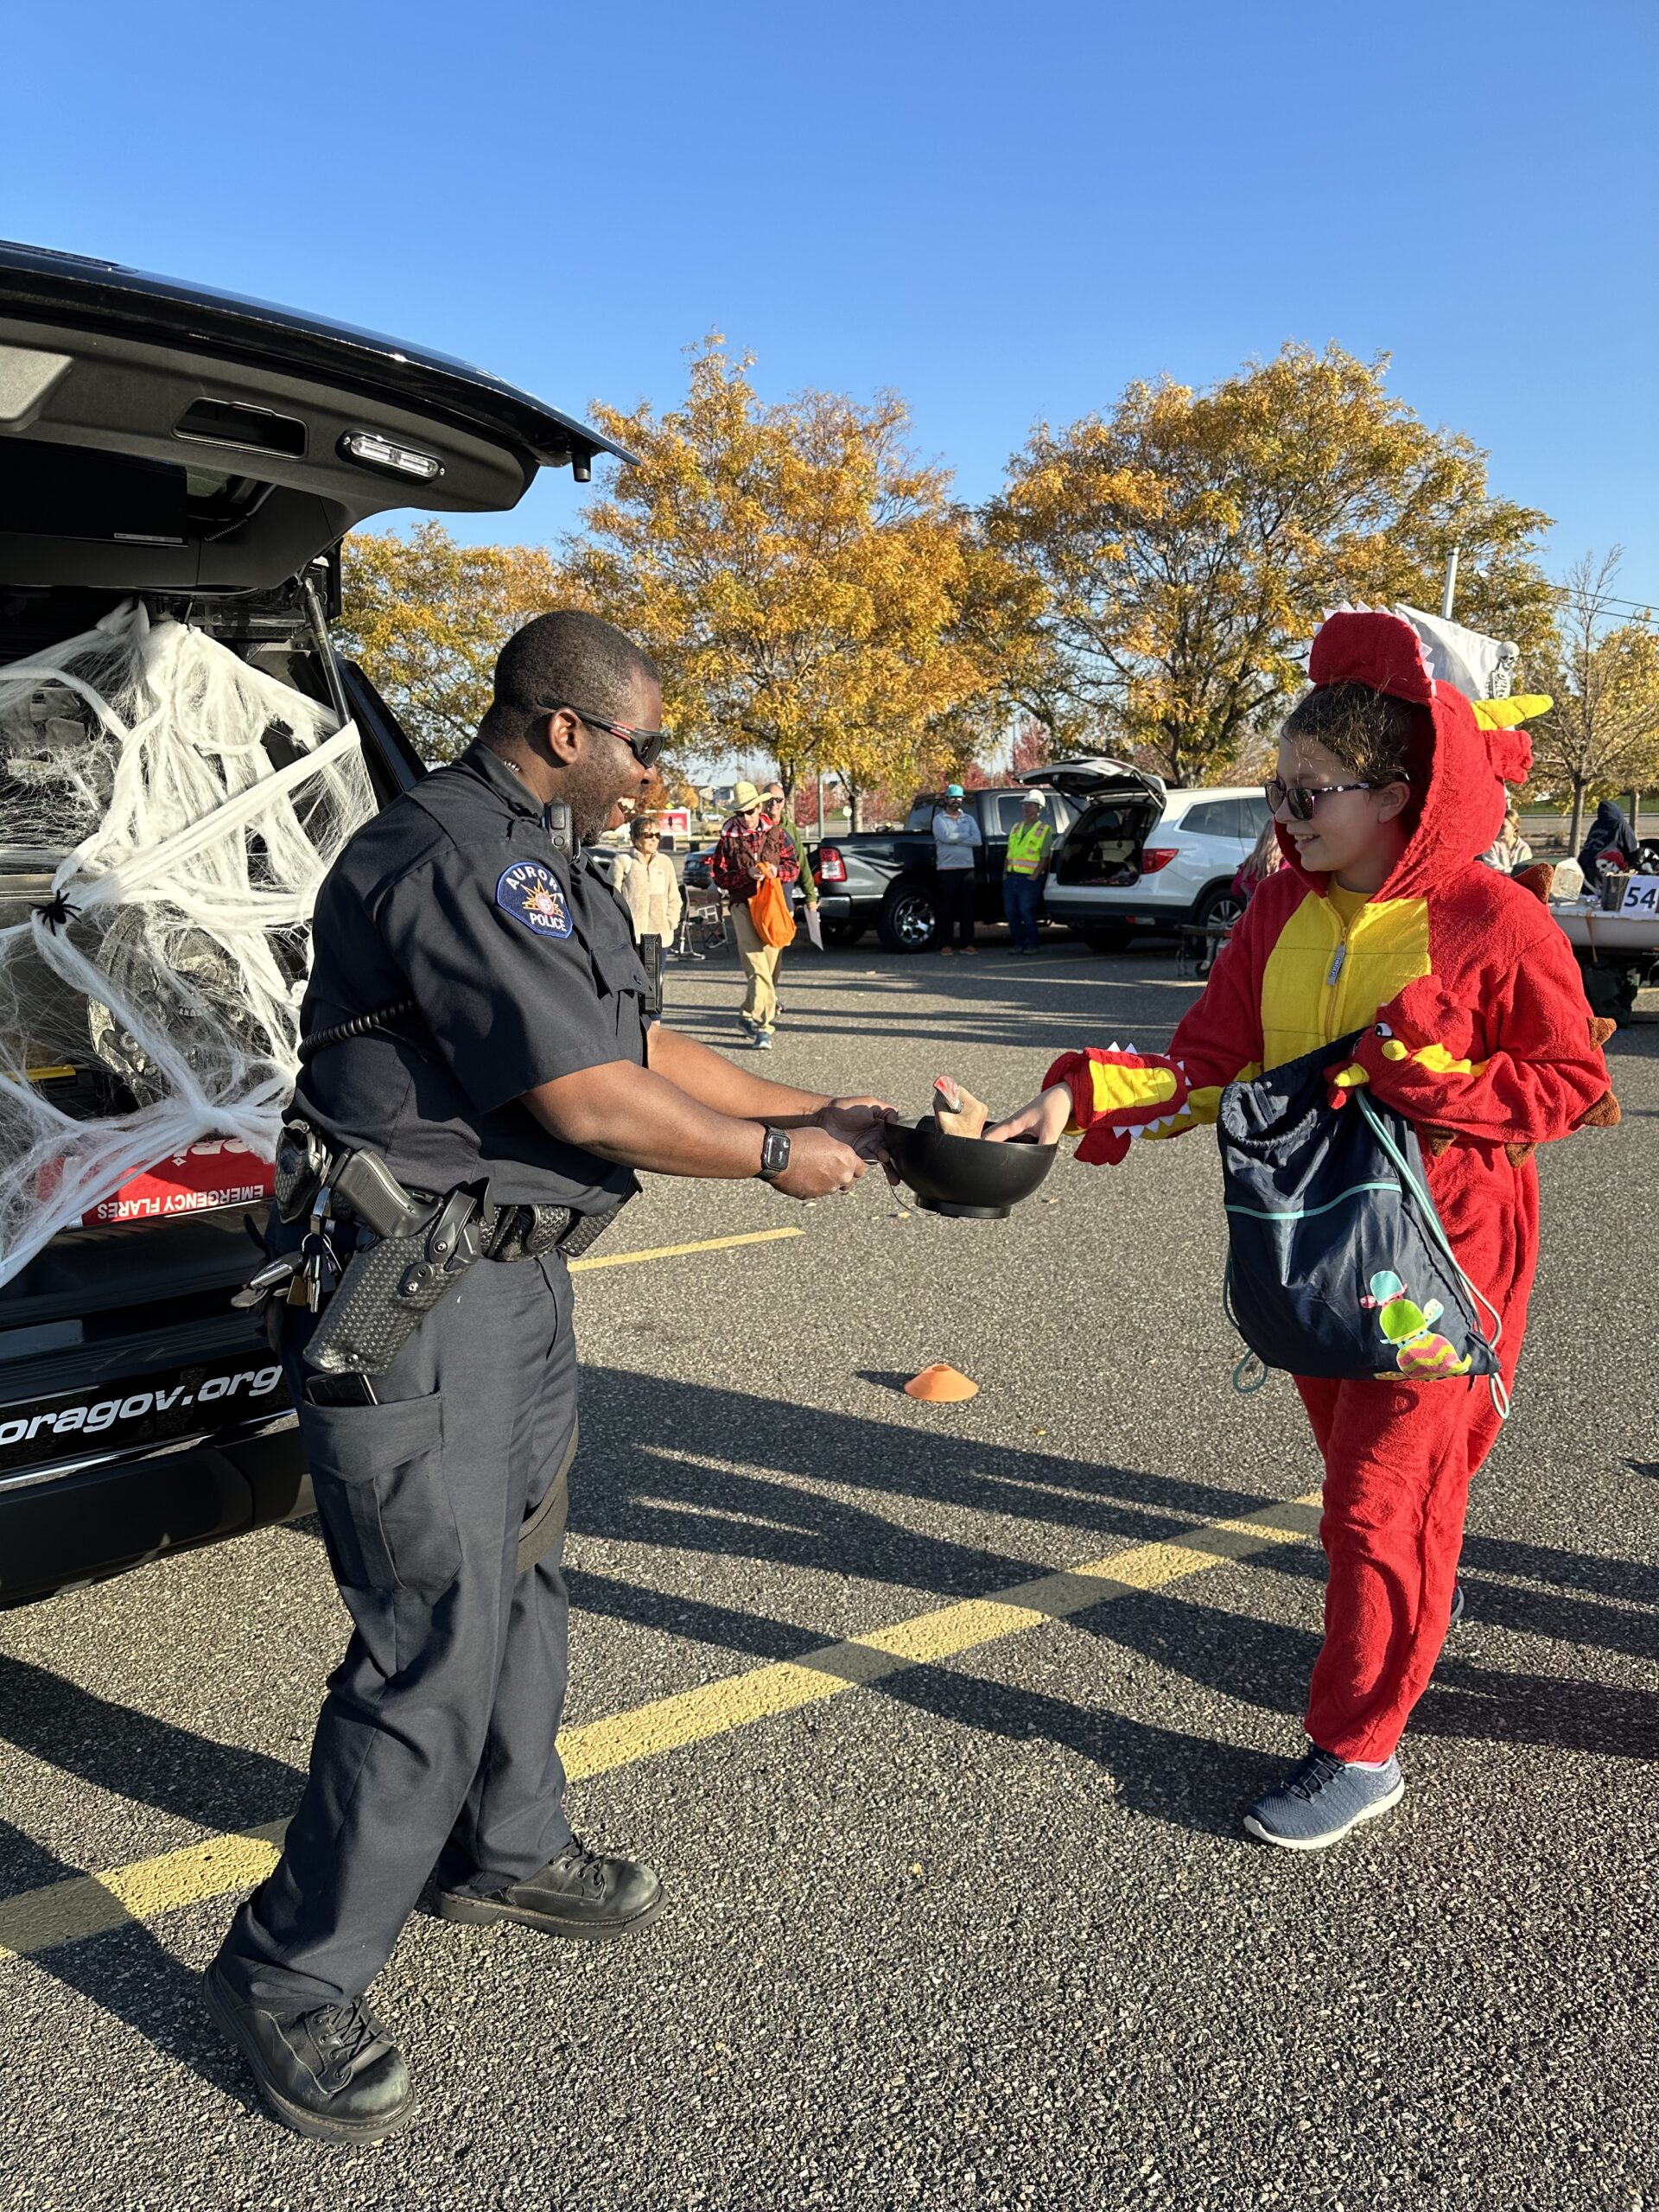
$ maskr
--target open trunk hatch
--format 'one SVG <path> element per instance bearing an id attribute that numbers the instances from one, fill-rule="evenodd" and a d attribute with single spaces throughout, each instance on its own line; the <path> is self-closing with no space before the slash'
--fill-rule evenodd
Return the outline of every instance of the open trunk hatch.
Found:
<path id="1" fill-rule="evenodd" d="M 443 512 L 497 511 L 515 505 L 541 466 L 571 466 L 584 479 L 596 454 L 621 452 L 598 431 L 461 363 L 310 316 L 74 257 L 0 242 L 0 584 L 220 593 L 276 587 L 370 515 L 403 506 Z"/>
<path id="2" fill-rule="evenodd" d="M 1164 810 L 1166 789 L 1161 781 L 1125 764 L 1103 760 L 1032 772 L 1021 779 L 1032 783 L 1052 783 L 1080 804 L 1081 811 L 1056 851 L 1052 868 L 1052 881 L 1060 886 L 1121 887 L 1138 880 L 1142 848 Z"/>

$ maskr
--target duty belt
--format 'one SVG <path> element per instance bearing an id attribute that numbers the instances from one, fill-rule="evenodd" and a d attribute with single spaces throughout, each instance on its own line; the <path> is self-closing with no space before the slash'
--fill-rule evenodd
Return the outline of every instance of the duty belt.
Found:
<path id="1" fill-rule="evenodd" d="M 298 1252 L 282 1255 L 257 1271 L 232 1302 L 264 1313 L 273 1343 L 280 1332 L 281 1307 L 296 1303 L 324 1315 L 306 1347 L 305 1361 L 322 1374 L 374 1376 L 382 1373 L 459 1276 L 480 1259 L 504 1262 L 537 1258 L 554 1249 L 573 1258 L 598 1240 L 620 1208 L 586 1216 L 565 1205 L 497 1205 L 481 1189 L 464 1185 L 442 1194 L 408 1190 L 372 1150 L 332 1148 L 307 1122 L 295 1119 L 284 1126 L 277 1150 L 275 1192 L 278 1214 L 290 1226 L 309 1215 L 309 1227 Z M 342 1271 L 334 1232 L 349 1226 L 353 1247 Z"/>

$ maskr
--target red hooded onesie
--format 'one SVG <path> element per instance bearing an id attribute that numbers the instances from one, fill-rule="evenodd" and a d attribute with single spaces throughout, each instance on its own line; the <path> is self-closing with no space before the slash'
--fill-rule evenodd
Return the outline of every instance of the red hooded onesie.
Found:
<path id="1" fill-rule="evenodd" d="M 1478 862 L 1503 825 L 1509 780 L 1526 775 L 1530 747 L 1522 732 L 1481 730 L 1464 695 L 1428 675 L 1416 632 L 1395 615 L 1342 612 L 1320 628 L 1309 662 L 1315 688 L 1353 681 L 1430 709 L 1435 751 L 1417 825 L 1395 872 L 1345 928 L 1324 878 L 1304 872 L 1281 830 L 1286 867 L 1262 880 L 1170 1047 L 1192 1089 L 1170 1133 L 1214 1118 L 1221 1089 L 1370 1024 L 1339 1084 L 1363 1082 L 1420 1126 L 1434 1201 L 1464 1269 L 1501 1314 L 1503 1381 L 1513 1382 L 1537 1250 L 1540 1196 L 1530 1147 L 1614 1114 L 1574 956 L 1564 934 L 1535 893 Z M 1486 1382 L 1297 1379 L 1326 1466 L 1320 1535 L 1329 1560 L 1325 1641 L 1313 1675 L 1306 1725 L 1313 1743 L 1342 1758 L 1379 1763 L 1390 1756 L 1433 1667 L 1448 1625 L 1469 1485 L 1499 1427 Z"/>

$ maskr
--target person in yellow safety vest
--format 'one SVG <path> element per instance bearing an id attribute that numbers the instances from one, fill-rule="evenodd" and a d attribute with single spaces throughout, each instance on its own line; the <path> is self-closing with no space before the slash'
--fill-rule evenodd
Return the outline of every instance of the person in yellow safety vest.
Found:
<path id="1" fill-rule="evenodd" d="M 1003 901 L 1012 950 L 1017 953 L 1037 952 L 1045 881 L 1048 869 L 1053 836 L 1052 824 L 1044 817 L 1042 799 L 1034 793 L 1024 801 L 1021 821 L 1010 831 L 1003 877 Z"/>

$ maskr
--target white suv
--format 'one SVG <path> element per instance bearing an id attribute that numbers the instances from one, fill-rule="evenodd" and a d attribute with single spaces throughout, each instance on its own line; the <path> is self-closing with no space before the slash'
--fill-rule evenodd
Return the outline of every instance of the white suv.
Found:
<path id="1" fill-rule="evenodd" d="M 1173 931 L 1183 924 L 1228 923 L 1240 910 L 1231 880 L 1269 818 L 1260 785 L 1169 790 L 1157 779 L 1117 761 L 1102 760 L 1063 765 L 1033 772 L 1029 779 L 1059 788 L 1080 805 L 1079 815 L 1056 852 L 1046 890 L 1045 913 L 1101 950 L 1120 947 L 1137 930 Z"/>

